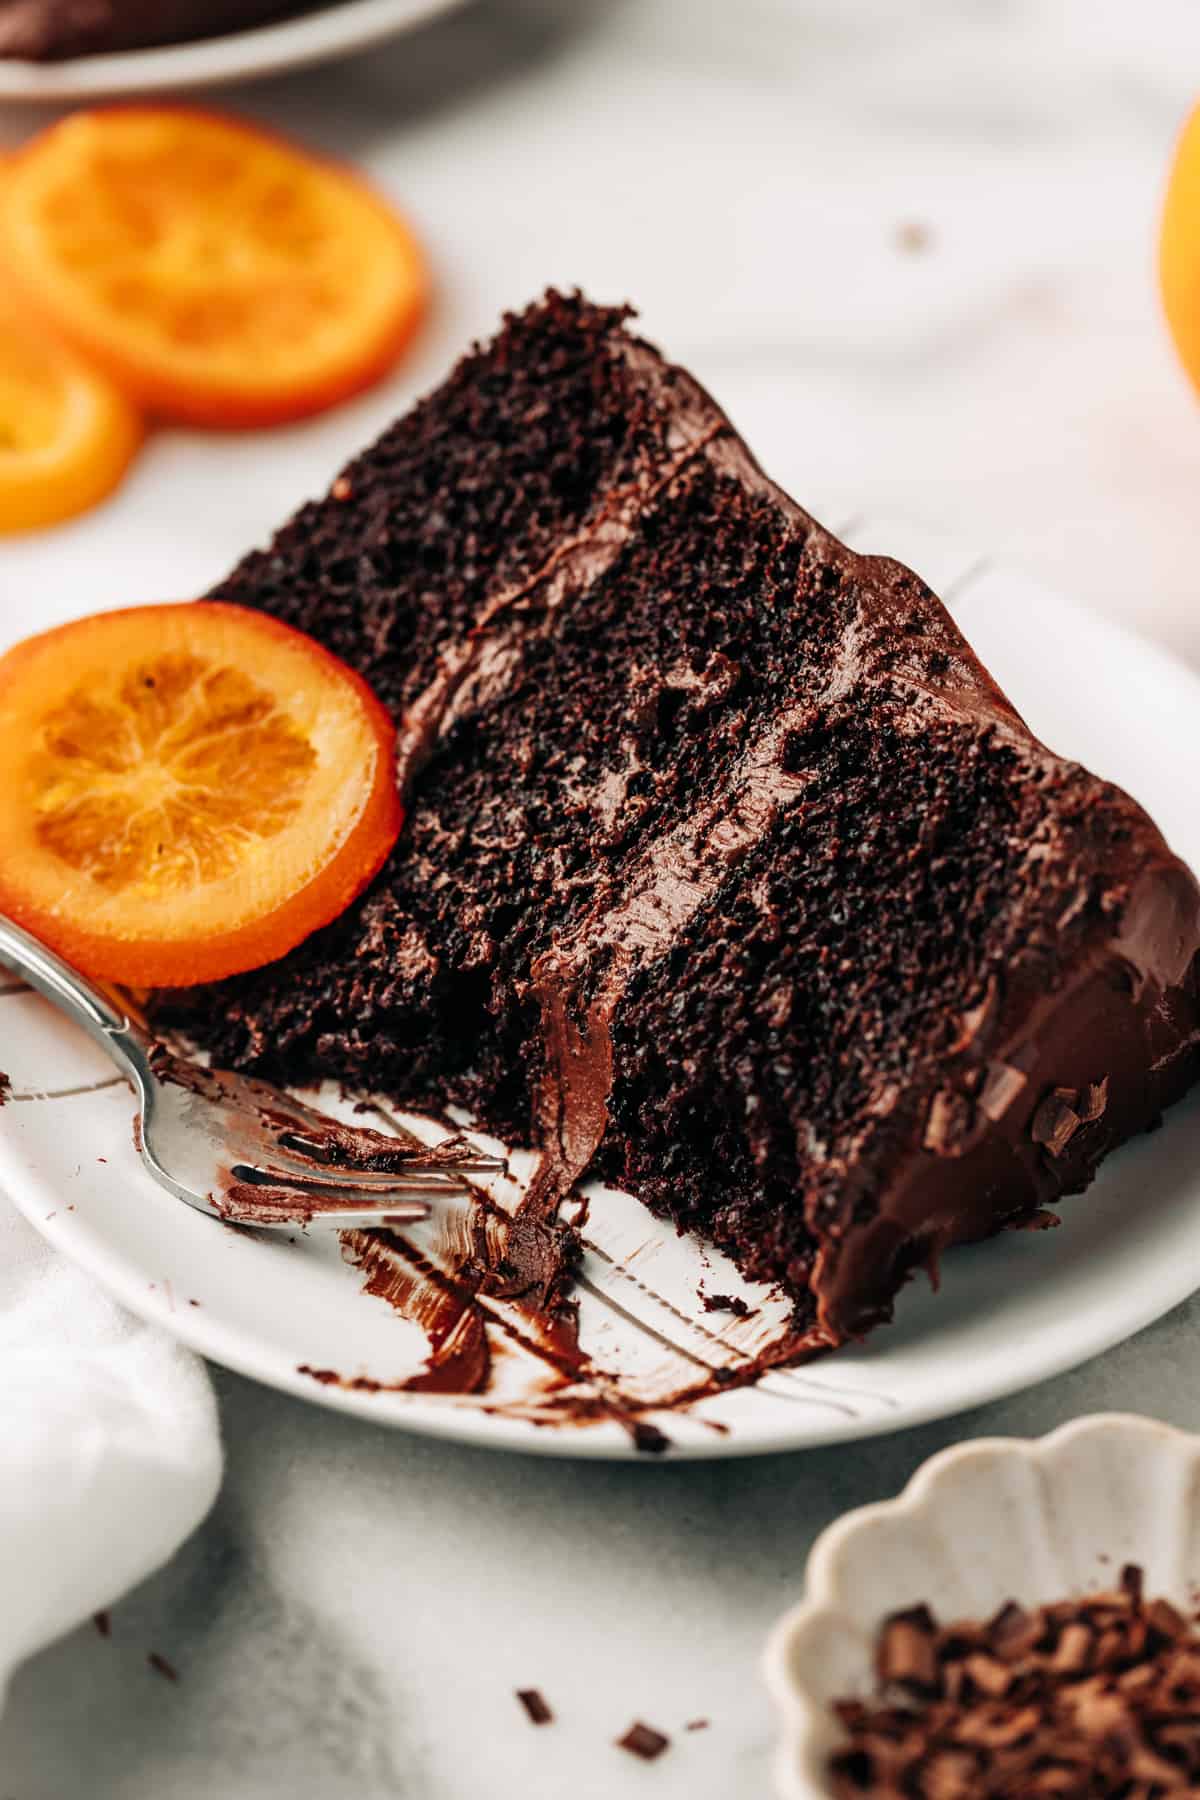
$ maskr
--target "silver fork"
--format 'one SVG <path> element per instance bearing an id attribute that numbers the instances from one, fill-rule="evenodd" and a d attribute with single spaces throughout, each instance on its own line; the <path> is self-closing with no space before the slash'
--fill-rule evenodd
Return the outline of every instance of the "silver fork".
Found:
<path id="1" fill-rule="evenodd" d="M 412 1223 L 428 1217 L 434 1203 L 464 1192 L 463 1176 L 502 1171 L 502 1160 L 479 1154 L 459 1139 L 430 1147 L 344 1125 L 265 1082 L 188 1062 L 166 1051 L 118 996 L 100 988 L 21 927 L 0 914 L 0 964 L 20 976 L 79 1025 L 104 1050 L 131 1085 L 137 1104 L 133 1135 L 145 1167 L 164 1188 L 193 1207 L 224 1220 L 282 1229 L 315 1222 L 340 1229 L 369 1225 Z"/>

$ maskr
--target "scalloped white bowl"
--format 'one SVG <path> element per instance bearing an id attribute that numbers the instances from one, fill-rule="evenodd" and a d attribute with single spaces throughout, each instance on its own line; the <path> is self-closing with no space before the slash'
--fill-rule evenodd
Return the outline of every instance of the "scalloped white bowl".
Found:
<path id="1" fill-rule="evenodd" d="M 925 1600 L 941 1618 L 989 1616 L 1009 1598 L 1030 1605 L 1113 1586 L 1125 1561 L 1143 1565 L 1148 1592 L 1194 1611 L 1200 1580 L 1200 1438 L 1143 1417 L 1112 1414 L 1083 1417 L 1038 1440 L 978 1439 L 941 1452 L 923 1465 L 896 1499 L 849 1513 L 821 1535 L 808 1558 L 805 1600 L 782 1619 L 768 1642 L 764 1670 L 784 1728 L 775 1766 L 778 1791 L 787 1800 L 828 1800 L 827 1759 L 842 1737 L 829 1703 L 841 1696 L 869 1696 L 873 1688 L 873 1646 L 881 1619 L 893 1611 Z"/>

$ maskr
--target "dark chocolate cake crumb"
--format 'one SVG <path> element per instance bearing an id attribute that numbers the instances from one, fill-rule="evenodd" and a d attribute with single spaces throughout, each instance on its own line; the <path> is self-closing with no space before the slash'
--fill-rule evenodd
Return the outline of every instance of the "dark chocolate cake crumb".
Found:
<path id="1" fill-rule="evenodd" d="M 636 1449 L 644 1454 L 657 1455 L 665 1454 L 671 1447 L 671 1440 L 660 1428 L 641 1418 L 633 1420 L 630 1428 Z"/>
<path id="2" fill-rule="evenodd" d="M 703 1311 L 710 1313 L 728 1313 L 738 1318 L 746 1318 L 753 1315 L 753 1310 L 743 1298 L 732 1295 L 719 1293 L 702 1296 Z"/>
<path id="3" fill-rule="evenodd" d="M 93 1614 L 93 1622 L 99 1634 L 107 1639 L 111 1634 L 111 1615 L 107 1609 L 102 1609 Z"/>
<path id="4" fill-rule="evenodd" d="M 656 1760 L 670 1745 L 669 1736 L 637 1720 L 617 1742 L 617 1746 L 646 1761 Z"/>
<path id="5" fill-rule="evenodd" d="M 11 1078 L 4 1072 L 0 1070 L 0 1106 L 4 1105 L 11 1097 L 13 1089 Z"/>
<path id="6" fill-rule="evenodd" d="M 1200 1787 L 1200 1632 L 1166 1599 L 1145 1600 L 1142 1569 L 1127 1563 L 1118 1590 L 1027 1609 L 1010 1601 L 989 1621 L 960 1621 L 943 1628 L 924 1605 L 885 1619 L 875 1649 L 879 1700 L 842 1699 L 833 1707 L 850 1740 L 829 1762 L 835 1800 L 1143 1800 L 1194 1795 Z"/>
<path id="7" fill-rule="evenodd" d="M 687 1722 L 683 1729 L 688 1732 L 694 1732 L 704 1730 L 710 1727 L 710 1720 L 706 1718 L 698 1718 Z"/>
<path id="8" fill-rule="evenodd" d="M 553 1721 L 553 1712 L 539 1689 L 531 1688 L 516 1691 L 516 1696 L 534 1725 L 544 1725 Z"/>
<path id="9" fill-rule="evenodd" d="M 166 1679 L 174 1683 L 179 1681 L 179 1675 L 176 1667 L 157 1651 L 152 1651 L 147 1654 L 147 1662 L 149 1666 Z"/>

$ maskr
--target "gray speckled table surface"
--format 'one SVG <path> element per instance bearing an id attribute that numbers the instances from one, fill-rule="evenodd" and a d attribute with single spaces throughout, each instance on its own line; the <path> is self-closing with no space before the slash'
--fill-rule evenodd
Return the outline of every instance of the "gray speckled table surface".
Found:
<path id="1" fill-rule="evenodd" d="M 647 329 L 713 386 L 770 468 L 818 513 L 888 512 L 1001 551 L 1047 582 L 1199 658 L 1200 418 L 1158 323 L 1151 268 L 1158 196 L 1174 130 L 1200 82 L 1200 14 L 1191 0 L 1134 9 L 1106 0 L 885 1 L 488 0 L 369 57 L 229 96 L 230 102 L 363 160 L 407 201 L 432 249 L 441 290 L 434 324 L 391 386 L 326 420 L 243 447 L 163 434 L 117 503 L 61 533 L 0 548 L 0 595 L 39 582 L 62 618 L 117 595 L 197 591 L 437 373 L 463 341 L 551 280 L 639 298 Z M 1041 1431 L 1087 1409 L 1125 1408 L 1200 1427 L 1196 1300 L 1086 1368 L 971 1415 L 848 1449 L 703 1465 L 587 1465 L 499 1456 L 381 1432 L 216 1372 L 229 1466 L 216 1512 L 169 1567 L 115 1607 L 110 1640 L 85 1627 L 19 1672 L 0 1729 L 1 1800 L 342 1800 L 764 1795 L 773 1725 L 756 1669 L 764 1631 L 796 1593 L 812 1536 L 844 1508 L 894 1492 L 927 1454 L 967 1434 Z M 653 1766 L 623 1756 L 610 1742 L 637 1715 L 677 1736 Z M 536 1684 L 556 1708 L 554 1728 L 535 1732 L 512 1694 Z M 173 1685 L 145 1665 L 153 1648 L 179 1668 Z M 199 501 L 182 516 L 168 502 L 184 478 Z M 0 117 L 0 143 L 30 124 L 13 111 Z"/>

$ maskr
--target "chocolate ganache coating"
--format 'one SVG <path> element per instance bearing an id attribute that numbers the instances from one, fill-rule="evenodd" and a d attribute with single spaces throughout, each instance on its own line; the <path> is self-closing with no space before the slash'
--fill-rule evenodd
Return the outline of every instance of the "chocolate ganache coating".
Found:
<path id="1" fill-rule="evenodd" d="M 853 554 L 770 482 L 708 394 L 628 330 L 627 313 L 552 292 L 505 327 L 214 591 L 299 624 L 360 670 L 397 714 L 409 820 L 394 855 L 365 897 L 279 963 L 209 989 L 160 997 L 158 1011 L 231 1065 L 294 1080 L 329 1076 L 409 1102 L 464 1103 L 501 1134 L 539 1144 L 542 1160 L 491 1282 L 531 1286 L 560 1201 L 586 1171 L 628 1187 L 656 1212 L 715 1239 L 754 1277 L 782 1285 L 795 1300 L 790 1355 L 832 1347 L 886 1319 L 905 1276 L 955 1243 L 1047 1217 L 1046 1205 L 1085 1186 L 1108 1151 L 1154 1123 L 1200 1071 L 1200 890 L 1131 798 L 1034 739 L 926 585 L 896 562 Z"/>

